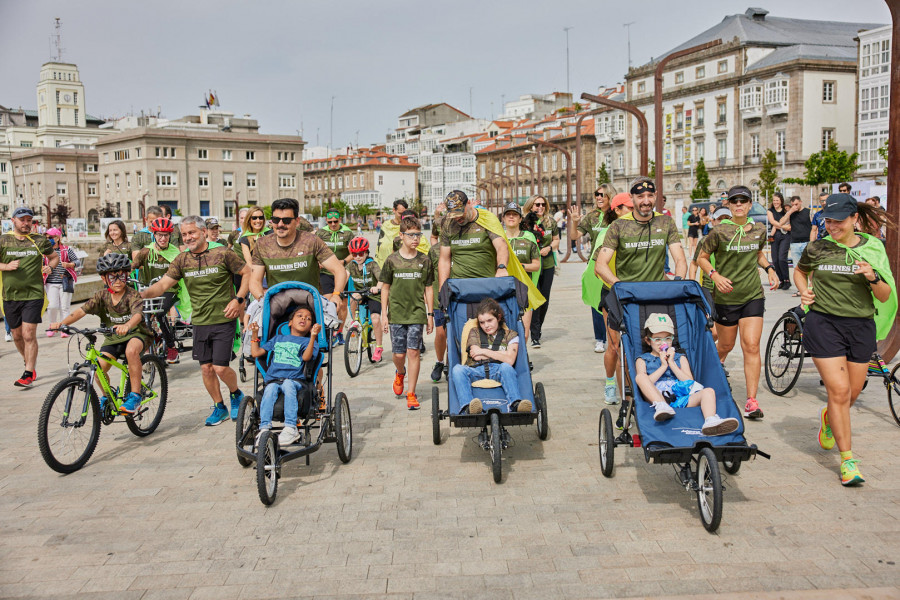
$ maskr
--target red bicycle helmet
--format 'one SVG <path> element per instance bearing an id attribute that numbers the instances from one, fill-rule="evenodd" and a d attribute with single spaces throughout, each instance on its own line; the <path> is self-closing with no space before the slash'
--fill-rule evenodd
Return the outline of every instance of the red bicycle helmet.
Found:
<path id="1" fill-rule="evenodd" d="M 160 217 L 153 220 L 149 225 L 149 229 L 153 232 L 171 232 L 174 230 L 174 226 L 171 220 L 165 217 Z"/>
<path id="2" fill-rule="evenodd" d="M 369 251 L 369 242 L 363 237 L 356 237 L 351 239 L 348 245 L 348 249 L 350 253 L 354 254 L 358 254 Z"/>

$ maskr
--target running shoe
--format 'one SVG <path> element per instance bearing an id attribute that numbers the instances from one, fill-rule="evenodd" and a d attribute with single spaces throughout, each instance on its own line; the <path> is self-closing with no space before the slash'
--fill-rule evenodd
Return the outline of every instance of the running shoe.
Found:
<path id="1" fill-rule="evenodd" d="M 11 342 L 13 338 L 12 337 L 11 333 L 7 332 L 5 335 L 5 341 L 7 342 Z"/>
<path id="2" fill-rule="evenodd" d="M 408 392 L 406 398 L 407 396 L 407 406 L 409 410 L 418 410 L 420 407 L 420 405 L 416 395 L 414 392 Z"/>
<path id="3" fill-rule="evenodd" d="M 19 387 L 30 388 L 33 384 L 36 379 L 36 371 L 25 371 L 21 377 L 13 384 Z"/>
<path id="4" fill-rule="evenodd" d="M 669 420 L 675 415 L 675 410 L 667 403 L 663 401 L 660 401 L 653 405 L 655 410 L 654 419 L 658 422 Z"/>
<path id="5" fill-rule="evenodd" d="M 239 407 L 244 397 L 243 392 L 239 389 L 234 392 L 230 393 L 230 402 L 231 404 L 230 417 L 232 421 L 237 421 L 238 415 Z"/>
<path id="6" fill-rule="evenodd" d="M 69 334 L 62 332 L 60 335 L 61 338 L 68 338 L 69 336 Z M 7 341 L 9 341 L 8 339 Z"/>
<path id="7" fill-rule="evenodd" d="M 858 468 L 858 459 L 848 459 L 841 462 L 841 483 L 845 486 L 852 486 L 865 482 Z"/>
<path id="8" fill-rule="evenodd" d="M 537 338 L 533 338 L 532 341 L 532 348 L 535 349 L 539 349 L 541 348 L 541 344 L 539 339 Z"/>
<path id="9" fill-rule="evenodd" d="M 54 336 L 54 331 L 53 331 L 50 330 L 46 331 L 46 337 L 50 338 Z"/>
<path id="10" fill-rule="evenodd" d="M 396 371 L 395 372 L 395 376 L 392 387 L 394 394 L 398 397 L 402 396 L 404 387 L 405 372 L 402 374 Z"/>
<path id="11" fill-rule="evenodd" d="M 216 426 L 229 419 L 229 413 L 224 404 L 216 404 L 213 408 L 212 412 L 205 422 L 205 426 Z"/>
<path id="12" fill-rule="evenodd" d="M 521 399 L 517 405 L 516 412 L 522 413 L 531 412 L 532 410 L 532 403 L 526 399 Z"/>
<path id="13" fill-rule="evenodd" d="M 443 374 L 444 364 L 438 360 L 435 365 L 431 373 L 431 377 L 432 381 L 436 383 L 440 381 Z"/>
<path id="14" fill-rule="evenodd" d="M 298 441 L 302 435 L 296 427 L 285 426 L 279 434 L 278 439 L 279 448 L 291 445 Z"/>
<path id="15" fill-rule="evenodd" d="M 475 397 L 468 405 L 468 412 L 470 415 L 475 414 L 480 414 L 483 412 L 483 408 L 481 400 Z"/>
<path id="16" fill-rule="evenodd" d="M 178 364 L 180 360 L 178 349 L 174 347 L 166 349 L 166 362 L 171 365 Z"/>
<path id="17" fill-rule="evenodd" d="M 377 363 L 382 361 L 383 348 L 382 347 L 378 347 L 376 346 L 373 351 L 372 357 L 373 361 Z"/>
<path id="18" fill-rule="evenodd" d="M 617 387 L 614 383 L 613 385 L 605 385 L 605 393 L 604 402 L 608 405 L 615 405 L 619 404 L 619 399 L 618 394 Z"/>
<path id="19" fill-rule="evenodd" d="M 738 420 L 734 418 L 721 418 L 716 414 L 706 418 L 701 430 L 702 435 L 710 437 L 724 435 L 734 432 L 739 426 Z"/>
<path id="20" fill-rule="evenodd" d="M 594 351 L 596 353 L 604 353 L 606 349 L 606 345 L 605 342 L 601 341 L 597 341 L 595 342 Z"/>
<path id="21" fill-rule="evenodd" d="M 763 419 L 763 411 L 759 407 L 757 402 L 755 398 L 749 398 L 748 396 L 744 411 L 746 418 L 753 419 Z"/>
<path id="22" fill-rule="evenodd" d="M 827 410 L 827 406 L 821 409 L 820 414 L 820 428 L 818 434 L 818 442 L 821 448 L 828 450 L 832 449 L 834 447 L 835 443 L 830 425 L 828 423 Z"/>
<path id="23" fill-rule="evenodd" d="M 120 413 L 130 414 L 134 414 L 137 410 L 141 403 L 141 397 L 138 393 L 130 392 L 126 398 L 124 402 L 120 408 Z"/>

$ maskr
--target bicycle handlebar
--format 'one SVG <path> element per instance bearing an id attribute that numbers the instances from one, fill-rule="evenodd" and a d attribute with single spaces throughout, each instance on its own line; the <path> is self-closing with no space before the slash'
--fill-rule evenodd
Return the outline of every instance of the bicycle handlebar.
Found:
<path id="1" fill-rule="evenodd" d="M 108 327 L 90 328 L 80 329 L 70 325 L 62 325 L 57 329 L 51 331 L 60 331 L 69 334 L 79 334 L 88 337 L 90 337 L 97 334 L 110 335 L 114 334 L 114 330 Z"/>

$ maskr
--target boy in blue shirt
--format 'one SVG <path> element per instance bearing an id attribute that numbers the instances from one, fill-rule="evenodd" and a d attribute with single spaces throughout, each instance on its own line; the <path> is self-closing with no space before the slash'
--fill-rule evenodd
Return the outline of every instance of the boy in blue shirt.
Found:
<path id="1" fill-rule="evenodd" d="M 305 381 L 304 365 L 312 359 L 318 349 L 314 339 L 322 329 L 320 324 L 313 325 L 313 316 L 310 310 L 304 307 L 295 310 L 291 315 L 289 323 L 290 335 L 277 335 L 260 346 L 259 331 L 259 324 L 251 323 L 251 355 L 255 358 L 263 357 L 267 352 L 275 352 L 265 376 L 265 387 L 260 406 L 260 432 L 271 429 L 274 407 L 279 391 L 284 393 L 284 427 L 278 438 L 279 446 L 284 447 L 294 443 L 301 437 L 297 427 L 298 405 L 298 396 L 301 389 L 301 381 Z"/>

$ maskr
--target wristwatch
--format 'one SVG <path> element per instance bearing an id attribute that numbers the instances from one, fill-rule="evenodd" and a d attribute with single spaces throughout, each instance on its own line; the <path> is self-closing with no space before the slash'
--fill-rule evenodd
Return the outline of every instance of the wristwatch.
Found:
<path id="1" fill-rule="evenodd" d="M 495 270 L 506 269 L 506 265 L 504 264 L 498 264 Z"/>
<path id="2" fill-rule="evenodd" d="M 429 316 L 433 317 L 434 315 L 434 313 L 432 312 L 426 312 L 427 316 Z"/>
<path id="3" fill-rule="evenodd" d="M 875 273 L 875 279 L 871 280 L 866 279 L 870 285 L 874 285 L 884 280 L 882 278 L 876 271 Z"/>
<path id="4" fill-rule="evenodd" d="M 774 269 L 773 265 L 770 264 L 765 267 L 764 266 L 764 270 L 768 272 L 770 269 L 773 270 L 775 270 Z"/>
<path id="5" fill-rule="evenodd" d="M 245 298 L 243 297 L 241 297 L 235 296 L 233 299 L 238 301 L 239 304 L 243 304 L 245 302 Z"/>

